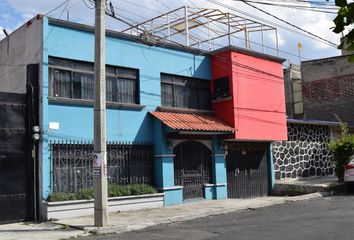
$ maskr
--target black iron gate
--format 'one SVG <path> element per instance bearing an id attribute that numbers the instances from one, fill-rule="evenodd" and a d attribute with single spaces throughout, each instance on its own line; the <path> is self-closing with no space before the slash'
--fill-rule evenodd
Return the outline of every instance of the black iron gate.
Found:
<path id="1" fill-rule="evenodd" d="M 174 163 L 175 185 L 183 186 L 183 195 L 184 199 L 200 198 L 204 197 L 203 191 L 203 187 L 205 183 L 210 183 L 211 179 L 211 151 L 207 147 L 200 143 L 191 141 L 187 141 L 189 142 L 184 142 L 176 146 L 174 150 L 174 154 L 176 155 Z"/>
<path id="2" fill-rule="evenodd" d="M 267 163 L 268 155 L 269 143 L 242 143 L 237 142 L 228 144 L 227 167 L 227 174 L 228 196 L 230 198 L 247 198 L 267 195 L 269 190 L 268 179 L 268 161 Z"/>
<path id="3" fill-rule="evenodd" d="M 25 94 L 3 93 L 0 92 L 0 222 L 4 222 L 20 220 L 26 219 L 27 199 L 26 193 L 27 189 L 26 185 L 28 173 L 27 174 L 29 160 L 28 155 L 28 145 L 27 141 L 28 137 L 28 132 L 26 129 L 27 117 L 26 96 Z"/>
<path id="4" fill-rule="evenodd" d="M 38 220 L 38 210 L 39 200 L 37 199 L 38 179 L 38 167 L 37 163 L 38 157 L 38 144 L 32 138 L 32 127 L 38 124 L 38 109 L 39 103 L 38 84 L 39 64 L 29 64 L 27 67 L 26 81 L 13 81 L 13 85 L 19 86 L 23 83 L 27 85 L 22 87 L 28 92 L 24 94 L 0 92 L 0 223 L 27 220 Z"/>

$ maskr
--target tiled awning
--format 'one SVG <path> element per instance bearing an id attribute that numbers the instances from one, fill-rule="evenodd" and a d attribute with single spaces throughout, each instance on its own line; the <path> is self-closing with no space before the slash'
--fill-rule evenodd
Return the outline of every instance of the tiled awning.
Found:
<path id="1" fill-rule="evenodd" d="M 175 130 L 184 131 L 206 132 L 225 133 L 231 133 L 235 131 L 235 129 L 222 122 L 222 121 L 214 116 L 207 115 L 187 114 L 183 113 L 161 112 L 150 112 L 153 116 L 160 120 L 165 125 Z"/>

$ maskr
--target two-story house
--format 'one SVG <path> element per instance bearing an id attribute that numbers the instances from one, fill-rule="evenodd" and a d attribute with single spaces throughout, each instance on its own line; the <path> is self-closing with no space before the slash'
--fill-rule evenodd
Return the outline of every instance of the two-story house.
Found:
<path id="1" fill-rule="evenodd" d="M 274 175 L 271 150 L 271 141 L 287 139 L 282 62 L 281 58 L 231 46 L 208 52 L 172 44 L 146 44 L 138 37 L 106 30 L 106 71 L 108 179 L 110 183 L 122 185 L 140 183 L 152 185 L 164 194 L 164 205 L 180 204 L 189 199 L 211 199 L 240 198 L 267 195 L 274 184 Z M 93 94 L 94 27 L 38 15 L 0 42 L 0 91 L 29 95 L 29 89 L 34 88 L 31 101 L 35 117 L 31 125 L 38 125 L 40 138 L 29 147 L 30 153 L 24 161 L 6 154 L 0 161 L 0 193 L 6 197 L 0 198 L 0 210 L 4 205 L 21 209 L 17 219 L 41 209 L 42 204 L 51 192 L 72 192 L 82 188 L 92 187 Z M 6 167 L 9 173 L 19 167 L 27 170 L 16 176 L 19 192 L 4 187 L 13 176 L 7 174 L 7 179 L 3 179 L 2 166 L 15 161 L 19 163 Z M 21 201 L 14 202 L 6 200 L 7 196 L 22 193 L 18 196 Z M 30 137 L 36 129 L 26 129 Z M 25 139 L 21 144 L 29 144 Z M 27 164 L 32 160 L 36 164 Z"/>

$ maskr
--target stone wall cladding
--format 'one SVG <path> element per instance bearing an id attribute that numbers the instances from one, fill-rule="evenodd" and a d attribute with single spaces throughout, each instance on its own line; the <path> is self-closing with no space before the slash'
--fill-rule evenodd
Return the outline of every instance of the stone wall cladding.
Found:
<path id="1" fill-rule="evenodd" d="M 275 176 L 276 179 L 281 179 L 301 177 L 324 176 L 333 175 L 333 168 L 330 157 L 331 158 L 327 145 L 331 138 L 331 132 L 328 126 L 303 124 L 292 124 L 288 124 L 288 141 L 277 141 L 273 143 L 273 153 Z"/>

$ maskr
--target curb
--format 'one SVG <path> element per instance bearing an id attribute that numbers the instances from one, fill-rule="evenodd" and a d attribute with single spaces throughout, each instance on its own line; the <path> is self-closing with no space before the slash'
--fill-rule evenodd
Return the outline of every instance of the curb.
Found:
<path id="1" fill-rule="evenodd" d="M 168 224 L 187 221 L 212 216 L 225 214 L 232 213 L 240 211 L 249 210 L 254 210 L 259 208 L 277 205 L 287 203 L 302 201 L 307 200 L 324 197 L 331 194 L 327 192 L 318 192 L 299 196 L 288 197 L 284 197 L 278 200 L 275 200 L 271 202 L 260 203 L 256 205 L 221 209 L 210 212 L 196 214 L 190 215 L 191 214 L 185 215 L 165 218 L 145 221 L 144 223 L 139 223 L 134 225 L 118 226 L 112 226 L 103 228 L 87 227 L 74 226 L 70 225 L 69 226 L 76 229 L 83 230 L 86 234 L 89 233 L 97 235 L 116 234 L 126 232 L 140 230 L 149 227 L 161 224 Z"/>

